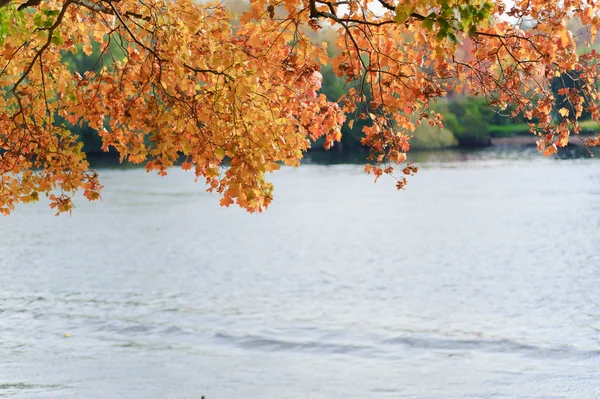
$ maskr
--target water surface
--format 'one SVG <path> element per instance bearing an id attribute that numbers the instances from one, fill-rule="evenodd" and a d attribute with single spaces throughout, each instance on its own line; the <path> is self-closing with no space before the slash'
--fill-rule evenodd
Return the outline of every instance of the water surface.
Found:
<path id="1" fill-rule="evenodd" d="M 205 193 L 190 174 L 175 170 L 166 178 L 146 174 L 143 170 L 101 170 L 104 203 L 89 203 L 80 198 L 72 216 L 55 217 L 43 204 L 20 206 L 13 215 L 0 221 L 0 397 L 13 398 L 232 398 L 598 398 L 600 394 L 600 163 L 593 160 L 546 160 L 536 156 L 455 155 L 429 159 L 403 192 L 397 192 L 391 179 L 374 184 L 359 165 L 308 165 L 275 173 L 276 200 L 266 213 L 252 216 L 237 209 L 219 209 L 217 196 Z"/>

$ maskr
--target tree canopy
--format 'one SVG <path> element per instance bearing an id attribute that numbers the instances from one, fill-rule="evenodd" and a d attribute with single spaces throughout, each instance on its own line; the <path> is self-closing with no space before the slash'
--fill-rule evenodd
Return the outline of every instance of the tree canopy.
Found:
<path id="1" fill-rule="evenodd" d="M 538 149 L 550 156 L 581 131 L 578 121 L 584 112 L 598 122 L 598 93 L 599 55 L 592 49 L 579 55 L 568 23 L 577 19 L 588 44 L 593 45 L 600 22 L 600 5 L 594 0 L 520 0 L 506 3 L 500 0 L 256 0 L 234 23 L 233 11 L 222 4 L 175 0 L 31 0 L 23 4 L 3 4 L 0 16 L 0 213 L 9 214 L 17 203 L 35 201 L 45 193 L 58 213 L 72 209 L 72 196 L 80 189 L 89 200 L 99 199 L 102 186 L 96 172 L 90 169 L 80 142 L 68 127 L 83 124 L 99 132 L 105 151 L 112 147 L 126 160 L 163 174 L 176 163 L 206 182 L 210 191 L 221 193 L 221 205 L 236 204 L 252 212 L 264 209 L 272 201 L 273 187 L 264 175 L 284 165 L 297 165 L 313 142 L 323 137 L 326 149 L 341 139 L 342 124 L 365 120 L 363 144 L 370 148 L 372 161 L 365 169 L 376 176 L 394 175 L 399 189 L 416 169 L 407 159 L 410 135 L 417 123 L 443 124 L 441 116 L 428 108 L 432 102 L 453 92 L 484 96 L 495 110 L 530 121 L 531 132 L 539 136 Z M 344 77 L 350 89 L 334 102 L 319 93 L 322 83 L 321 66 L 331 64 L 337 76 Z M 95 46 L 101 50 L 96 69 L 79 75 L 63 61 L 66 56 L 79 53 L 91 55 Z M 329 57 L 325 44 L 311 40 L 311 30 L 334 29 L 336 51 Z M 600 145 L 600 136 L 585 138 L 587 146 Z M 552 94 L 558 83 L 559 102 Z M 401 173 L 393 171 L 401 163 Z"/>

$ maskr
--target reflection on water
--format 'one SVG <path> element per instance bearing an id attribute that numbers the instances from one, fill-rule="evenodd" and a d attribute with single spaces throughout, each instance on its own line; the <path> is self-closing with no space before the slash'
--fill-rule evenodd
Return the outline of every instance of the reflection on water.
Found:
<path id="1" fill-rule="evenodd" d="M 396 192 L 392 181 L 372 182 L 359 165 L 307 165 L 274 174 L 276 201 L 266 213 L 257 216 L 218 207 L 218 197 L 205 193 L 190 173 L 173 170 L 166 179 L 144 173 L 143 169 L 101 170 L 104 203 L 79 201 L 73 216 L 55 217 L 42 205 L 20 206 L 14 215 L 0 220 L 0 398 L 199 398 L 395 398 L 598 398 L 600 392 L 600 256 L 596 247 L 600 222 L 600 165 L 593 159 L 544 159 L 535 153 L 483 152 L 429 154 L 406 191 Z"/>

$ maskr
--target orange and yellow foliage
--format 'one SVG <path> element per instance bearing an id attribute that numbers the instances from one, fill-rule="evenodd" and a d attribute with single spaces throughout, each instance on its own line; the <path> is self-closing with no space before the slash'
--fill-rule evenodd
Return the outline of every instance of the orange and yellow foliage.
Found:
<path id="1" fill-rule="evenodd" d="M 532 133 L 539 135 L 538 148 L 548 156 L 567 144 L 571 134 L 579 134 L 578 119 L 585 109 L 597 121 L 599 58 L 595 51 L 579 57 L 567 22 L 577 17 L 593 42 L 600 22 L 600 5 L 594 0 L 523 0 L 508 4 L 499 0 L 340 0 L 253 0 L 237 26 L 232 25 L 231 11 L 219 4 L 205 4 L 187 0 L 43 0 L 1 8 L 0 93 L 0 213 L 9 214 L 19 202 L 35 201 L 44 193 L 58 212 L 71 211 L 73 194 L 80 189 L 89 200 L 99 199 L 102 186 L 95 171 L 91 170 L 78 140 L 63 124 L 86 124 L 99 132 L 105 150 L 114 146 L 122 160 L 145 164 L 147 170 L 163 174 L 183 157 L 182 169 L 191 170 L 208 185 L 208 190 L 220 193 L 222 206 L 234 203 L 250 211 L 261 211 L 272 201 L 273 187 L 264 177 L 282 164 L 296 166 L 313 141 L 323 136 L 326 149 L 341 139 L 341 127 L 347 119 L 367 118 L 371 123 L 364 128 L 363 144 L 370 147 L 373 164 L 365 168 L 374 175 L 393 174 L 393 164 L 403 164 L 402 173 L 411 176 L 417 169 L 407 160 L 408 140 L 416 123 L 442 124 L 441 116 L 428 110 L 429 104 L 454 89 L 488 97 L 491 106 L 531 119 Z M 84 75 L 71 72 L 63 61 L 64 54 L 82 51 L 91 55 L 94 41 L 106 60 L 117 45 L 126 57 L 113 57 L 112 62 Z M 330 102 L 320 93 L 322 65 L 329 63 L 354 87 L 337 102 Z M 325 24 L 337 29 L 337 55 L 330 60 L 324 43 L 312 43 L 308 30 L 321 30 Z M 558 108 L 549 83 L 556 78 L 567 77 L 576 84 L 561 89 L 565 104 Z M 356 109 L 365 100 L 366 89 L 372 94 L 368 109 Z M 589 145 L 600 145 L 600 135 L 585 141 Z M 403 188 L 407 179 L 397 178 L 397 188 Z M 459 51 L 460 43 L 468 43 L 469 52 Z"/>

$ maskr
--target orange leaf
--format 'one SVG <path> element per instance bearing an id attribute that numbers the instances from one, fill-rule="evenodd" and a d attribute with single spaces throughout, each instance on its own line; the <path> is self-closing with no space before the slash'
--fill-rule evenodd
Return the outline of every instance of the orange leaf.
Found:
<path id="1" fill-rule="evenodd" d="M 549 156 L 557 153 L 558 152 L 556 144 L 552 144 L 552 145 L 546 148 L 543 153 L 545 156 Z"/>

